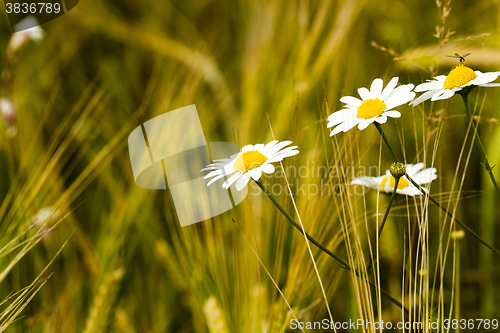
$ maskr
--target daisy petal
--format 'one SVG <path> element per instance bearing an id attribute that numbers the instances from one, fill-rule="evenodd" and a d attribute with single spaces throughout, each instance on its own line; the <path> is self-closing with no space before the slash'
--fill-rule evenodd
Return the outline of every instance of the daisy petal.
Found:
<path id="1" fill-rule="evenodd" d="M 394 89 L 392 93 L 389 95 L 387 99 L 389 99 L 395 96 L 398 96 L 405 95 L 409 94 L 414 87 L 414 85 L 412 84 L 404 84 L 406 85 L 402 85 Z"/>
<path id="2" fill-rule="evenodd" d="M 287 147 L 283 149 L 276 153 L 276 154 L 280 154 L 287 153 L 293 150 L 298 148 L 298 146 L 289 146 L 291 147 Z"/>
<path id="3" fill-rule="evenodd" d="M 400 190 L 402 189 L 398 189 L 396 192 L 396 193 L 401 195 L 416 196 L 414 195 L 420 193 L 417 188 L 418 193 L 415 193 L 415 192 L 412 188 L 408 187 L 407 188 Z"/>
<path id="4" fill-rule="evenodd" d="M 362 101 L 355 97 L 349 96 L 345 96 L 340 99 L 340 100 L 343 104 L 344 103 L 357 106 L 361 105 Z"/>
<path id="5" fill-rule="evenodd" d="M 354 127 L 360 123 L 363 119 L 357 118 L 351 118 L 342 124 L 344 125 L 343 131 L 346 132 Z"/>
<path id="6" fill-rule="evenodd" d="M 268 150 L 273 147 L 278 143 L 278 140 L 274 140 L 265 145 L 266 146 L 262 149 L 264 150 Z"/>
<path id="7" fill-rule="evenodd" d="M 230 187 L 236 180 L 238 180 L 242 174 L 239 172 L 238 172 L 232 176 L 223 183 L 222 187 L 226 189 Z"/>
<path id="8" fill-rule="evenodd" d="M 479 86 L 484 87 L 496 87 L 500 86 L 500 83 L 484 83 L 486 84 L 482 84 Z"/>
<path id="9" fill-rule="evenodd" d="M 385 113 L 379 116 L 380 117 L 375 118 L 375 121 L 381 124 L 385 123 L 387 120 L 387 115 L 386 117 Z"/>
<path id="10" fill-rule="evenodd" d="M 284 158 L 293 156 L 299 153 L 297 150 L 289 152 L 283 153 L 279 153 L 268 159 L 267 162 L 270 163 L 282 161 Z"/>
<path id="11" fill-rule="evenodd" d="M 441 100 L 450 98 L 451 97 L 455 94 L 455 91 L 449 89 L 445 89 L 436 93 L 432 96 L 431 101 Z"/>
<path id="12" fill-rule="evenodd" d="M 418 184 L 426 184 L 431 182 L 436 179 L 437 179 L 437 175 L 436 174 L 437 170 L 434 168 L 429 168 L 419 172 L 413 177 L 411 178 Z"/>
<path id="13" fill-rule="evenodd" d="M 343 128 L 343 124 L 341 124 L 339 125 L 333 129 L 331 133 L 330 132 L 330 136 L 336 135 L 337 134 L 341 132 L 342 132 Z"/>
<path id="14" fill-rule="evenodd" d="M 402 105 L 407 103 L 415 98 L 416 94 L 413 92 L 407 92 L 407 93 L 399 95 L 394 95 L 390 96 L 388 100 L 385 102 L 386 106 L 386 110 L 390 110 L 394 108 Z"/>
<path id="15" fill-rule="evenodd" d="M 349 118 L 341 124 L 336 127 L 335 128 L 331 133 L 330 136 L 332 136 L 342 131 L 345 132 L 346 132 L 358 124 L 363 119 L 355 118 Z"/>
<path id="16" fill-rule="evenodd" d="M 426 92 L 418 97 L 418 98 L 409 103 L 410 106 L 416 106 L 421 103 L 429 99 L 434 95 L 436 91 L 428 91 Z"/>
<path id="17" fill-rule="evenodd" d="M 399 79 L 398 77 L 393 77 L 395 78 L 392 78 L 382 92 L 380 98 L 383 101 L 392 93 L 397 84 Z"/>
<path id="18" fill-rule="evenodd" d="M 413 178 L 415 174 L 419 172 L 419 170 L 423 169 L 424 167 L 424 163 L 418 163 L 413 165 L 411 164 L 407 164 L 406 167 L 406 172 L 409 176 Z"/>
<path id="19" fill-rule="evenodd" d="M 207 184 L 207 186 L 209 186 L 216 181 L 224 177 L 224 175 L 222 174 L 220 175 L 215 177 L 210 180 Z"/>
<path id="20" fill-rule="evenodd" d="M 429 81 L 418 85 L 414 90 L 416 92 L 421 92 L 430 90 L 434 90 L 443 88 L 443 83 L 439 81 Z"/>
<path id="21" fill-rule="evenodd" d="M 380 184 L 381 182 L 384 177 L 362 177 L 360 178 L 354 178 L 351 182 L 351 184 L 367 186 L 368 187 L 377 188 L 381 189 Z"/>
<path id="22" fill-rule="evenodd" d="M 375 119 L 376 118 L 373 118 L 369 119 L 365 119 L 360 122 L 358 126 L 359 131 L 360 130 L 362 130 L 366 129 L 366 127 L 372 123 Z"/>
<path id="23" fill-rule="evenodd" d="M 329 123 L 328 124 L 328 128 L 332 127 L 345 121 L 346 117 L 350 115 L 352 112 L 352 111 L 344 109 L 333 113 L 328 118 Z"/>
<path id="24" fill-rule="evenodd" d="M 251 178 L 255 180 L 256 181 L 260 179 L 262 172 L 261 168 L 255 168 L 257 169 L 250 170 L 249 175 L 250 173 Z"/>
<path id="25" fill-rule="evenodd" d="M 394 118 L 398 118 L 401 117 L 401 113 L 400 112 L 395 110 L 390 110 L 392 111 L 387 111 L 382 114 L 388 117 Z"/>
<path id="26" fill-rule="evenodd" d="M 266 164 L 268 163 L 265 164 L 261 166 L 261 170 L 266 173 L 271 174 L 269 173 L 274 173 L 275 169 L 274 165 L 270 164 Z"/>
<path id="27" fill-rule="evenodd" d="M 383 84 L 383 80 L 379 78 L 376 78 L 372 83 L 370 88 L 370 92 L 371 98 L 380 98 L 380 96 L 382 92 Z"/>
<path id="28" fill-rule="evenodd" d="M 216 176 L 223 174 L 223 171 L 221 169 L 217 169 L 217 170 L 212 171 L 206 175 L 205 174 L 204 179 L 210 178 Z M 204 170 L 207 169 L 208 168 L 206 168 L 201 170 L 202 171 L 206 171 L 208 170 Z"/>
<path id="29" fill-rule="evenodd" d="M 243 174 L 242 175 L 238 180 L 236 184 L 236 189 L 239 191 L 243 189 L 248 183 L 250 179 L 250 175 L 248 172 Z"/>
<path id="30" fill-rule="evenodd" d="M 266 152 L 265 156 L 271 157 L 283 148 L 292 143 L 292 141 L 282 141 L 277 144 L 272 148 Z"/>
<path id="31" fill-rule="evenodd" d="M 254 150 L 254 146 L 250 144 L 251 145 L 247 145 L 242 148 L 242 152 L 244 152 Z"/>
<path id="32" fill-rule="evenodd" d="M 274 140 L 269 143 L 265 145 L 266 146 L 259 151 L 263 154 L 263 155 L 268 156 L 267 154 L 270 150 L 274 149 L 274 148 L 279 141 L 278 140 Z"/>
<path id="33" fill-rule="evenodd" d="M 499 75 L 495 72 L 484 73 L 476 72 L 477 75 L 478 73 L 478 77 L 473 80 L 468 84 L 470 85 L 480 85 L 489 83 L 497 79 Z"/>
<path id="34" fill-rule="evenodd" d="M 363 101 L 367 100 L 371 98 L 370 92 L 367 88 L 363 87 L 358 89 L 358 93 L 362 99 Z"/>

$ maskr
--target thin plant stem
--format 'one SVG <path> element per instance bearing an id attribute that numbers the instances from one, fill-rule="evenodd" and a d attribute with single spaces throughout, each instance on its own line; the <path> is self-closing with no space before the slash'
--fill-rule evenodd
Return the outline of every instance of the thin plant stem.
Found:
<path id="1" fill-rule="evenodd" d="M 299 232 L 306 235 L 307 239 L 316 246 L 331 257 L 341 263 L 341 267 L 347 270 L 352 271 L 352 270 L 348 263 L 340 258 L 332 252 L 322 245 L 311 236 L 307 232 L 303 231 L 301 227 L 285 209 L 279 204 L 277 200 L 261 181 L 255 181 L 262 190 L 266 195 L 274 204 L 280 211 L 292 224 Z M 380 292 L 390 301 L 399 307 L 403 309 L 405 313 L 409 313 L 408 309 L 402 305 L 402 303 L 397 300 L 393 297 L 386 291 L 380 287 Z M 369 281 L 368 282 L 373 288 L 377 287 L 373 282 Z M 355 270 L 353 272 L 359 277 L 359 273 Z"/>
<path id="2" fill-rule="evenodd" d="M 373 123 L 381 135 L 383 139 L 391 153 L 396 163 L 400 161 L 397 155 L 391 145 L 390 145 L 388 140 L 380 125 L 376 122 L 373 122 Z"/>
<path id="3" fill-rule="evenodd" d="M 485 246 L 500 255 L 500 251 L 496 249 L 490 245 L 480 238 L 477 234 L 464 224 L 444 207 L 431 196 L 418 184 L 411 178 L 406 174 L 406 176 L 410 182 L 420 190 L 423 194 L 428 196 L 429 200 L 444 211 L 450 218 L 454 219 L 457 223 L 474 237 L 482 244 Z"/>
<path id="4" fill-rule="evenodd" d="M 281 212 L 292 224 L 296 229 L 303 233 L 303 231 L 301 227 L 285 209 L 280 205 L 275 197 L 271 194 L 263 183 L 259 180 L 255 181 L 262 190 L 270 199 L 274 204 Z M 308 239 L 315 245 L 324 252 L 337 261 L 342 264 L 343 268 L 350 270 L 349 264 L 329 250 L 322 245 L 306 232 L 305 234 Z"/>
<path id="5" fill-rule="evenodd" d="M 392 202 L 393 202 L 396 195 L 397 189 L 399 183 L 400 177 L 394 177 L 395 179 L 395 183 L 393 192 L 391 196 L 391 198 L 388 205 L 380 228 L 378 237 L 380 238 L 385 224 L 389 213 L 391 208 Z"/>
<path id="6" fill-rule="evenodd" d="M 490 166 L 484 147 L 481 141 L 478 133 L 477 128 L 473 120 L 468 101 L 469 90 L 460 94 L 462 98 L 465 105 L 468 120 L 471 125 L 473 129 L 473 132 L 476 138 L 475 142 L 477 146 L 481 153 L 482 157 L 484 161 L 482 164 L 488 173 L 491 180 L 499 197 L 500 197 L 500 191 L 494 176 L 492 172 L 493 167 Z"/>
<path id="7" fill-rule="evenodd" d="M 455 296 L 454 294 L 455 302 L 454 306 L 455 308 L 455 318 L 459 323 L 461 318 L 460 309 L 460 294 L 461 280 L 460 276 L 461 270 L 461 241 L 463 237 L 463 231 L 453 231 L 451 236 L 454 240 L 456 249 L 455 260 Z M 456 332 L 459 332 L 458 328 Z"/>
<path id="8" fill-rule="evenodd" d="M 453 220 L 454 220 L 482 244 L 491 250 L 500 255 L 500 251 L 496 249 L 487 243 L 483 240 L 473 231 L 463 223 L 436 200 L 426 191 L 418 184 L 406 173 L 405 174 L 406 178 L 415 186 L 419 189 L 422 194 L 428 197 L 430 201 L 441 209 Z M 399 161 L 390 143 L 384 134 L 382 129 L 378 123 L 374 123 L 377 128 L 381 134 L 382 137 L 392 154 L 394 159 L 399 162 Z"/>

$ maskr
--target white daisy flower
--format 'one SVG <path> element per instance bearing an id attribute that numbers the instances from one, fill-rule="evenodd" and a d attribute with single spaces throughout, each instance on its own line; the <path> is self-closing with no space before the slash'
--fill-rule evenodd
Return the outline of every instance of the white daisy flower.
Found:
<path id="1" fill-rule="evenodd" d="M 415 93 L 410 91 L 414 88 L 413 84 L 402 85 L 396 88 L 398 81 L 398 77 L 393 77 L 383 90 L 383 80 L 378 78 L 373 81 L 369 90 L 363 87 L 358 89 L 361 100 L 355 97 L 349 96 L 345 96 L 340 99 L 341 102 L 346 103 L 343 110 L 335 112 L 329 116 L 327 128 L 337 125 L 330 134 L 330 137 L 342 131 L 346 132 L 357 125 L 359 130 L 364 130 L 367 126 L 375 121 L 381 124 L 386 122 L 388 117 L 399 118 L 401 113 L 392 109 L 410 101 L 415 97 Z"/>
<path id="2" fill-rule="evenodd" d="M 415 89 L 416 92 L 425 92 L 409 104 L 415 106 L 429 99 L 432 101 L 447 99 L 451 97 L 456 93 L 467 87 L 481 86 L 482 87 L 495 87 L 500 86 L 500 83 L 490 83 L 497 79 L 500 74 L 500 72 L 494 72 L 482 73 L 479 71 L 474 71 L 470 68 L 462 64 L 458 64 L 447 76 L 443 75 L 435 77 L 434 80 L 428 80 L 424 83 L 418 85 Z"/>
<path id="3" fill-rule="evenodd" d="M 233 183 L 237 181 L 236 188 L 239 191 L 247 185 L 251 177 L 255 180 L 259 180 L 261 176 L 262 172 L 269 173 L 274 173 L 275 167 L 270 163 L 282 161 L 285 157 L 289 157 L 298 154 L 297 146 L 284 148 L 293 142 L 289 141 L 278 142 L 278 139 L 265 144 L 247 145 L 243 147 L 241 152 L 231 155 L 230 158 L 214 160 L 215 163 L 209 165 L 200 171 L 207 171 L 212 170 L 203 179 L 212 178 L 206 186 L 209 186 L 216 181 L 226 176 L 232 175 L 223 183 L 222 187 L 228 189 Z"/>
<path id="4" fill-rule="evenodd" d="M 393 192 L 395 183 L 395 179 L 391 174 L 389 170 L 387 170 L 385 175 L 380 177 L 368 177 L 354 178 L 351 182 L 351 184 L 355 184 L 373 188 L 389 193 Z M 423 169 L 425 164 L 419 163 L 414 165 L 410 164 L 406 164 L 406 172 L 417 184 L 421 185 L 430 183 L 437 178 L 436 174 L 437 170 L 434 168 Z M 406 176 L 402 176 L 399 181 L 396 193 L 398 194 L 414 196 L 421 194 L 420 190 L 409 181 Z"/>

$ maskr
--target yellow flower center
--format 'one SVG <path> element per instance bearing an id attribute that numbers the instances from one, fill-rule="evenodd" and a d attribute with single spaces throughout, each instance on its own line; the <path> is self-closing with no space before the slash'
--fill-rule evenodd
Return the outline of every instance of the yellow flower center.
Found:
<path id="1" fill-rule="evenodd" d="M 370 99 L 366 100 L 358 107 L 357 112 L 357 118 L 369 119 L 378 116 L 382 114 L 386 108 L 386 104 L 382 101 L 380 99 L 376 98 L 377 99 Z"/>
<path id="2" fill-rule="evenodd" d="M 477 78 L 477 74 L 470 68 L 463 65 L 458 65 L 448 74 L 443 84 L 443 88 L 448 89 L 458 88 L 464 85 Z"/>
<path id="3" fill-rule="evenodd" d="M 247 172 L 260 166 L 267 161 L 267 157 L 258 151 L 248 151 L 241 154 L 236 158 L 234 166 L 234 170 L 239 171 L 237 172 L 243 173 Z"/>
<path id="4" fill-rule="evenodd" d="M 380 184 L 380 185 L 383 189 L 390 177 L 390 185 L 389 183 L 390 188 L 394 189 L 395 183 L 395 178 L 392 176 L 387 176 L 383 178 L 381 183 Z M 399 180 L 398 184 L 397 189 L 401 190 L 409 186 L 409 182 L 403 177 L 402 176 Z"/>

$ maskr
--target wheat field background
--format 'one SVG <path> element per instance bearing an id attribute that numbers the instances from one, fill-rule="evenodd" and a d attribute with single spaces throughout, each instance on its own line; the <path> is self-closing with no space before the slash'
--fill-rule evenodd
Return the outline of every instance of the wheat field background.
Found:
<path id="1" fill-rule="evenodd" d="M 500 70 L 500 1 L 369 1 L 363 0 L 311 1 L 293 0 L 113 1 L 103 2 L 83 0 L 71 12 L 41 26 L 47 34 L 41 43 L 28 42 L 9 62 L 4 54 L 11 36 L 6 13 L 0 11 L 1 97 L 8 96 L 16 107 L 15 122 L 0 122 L 0 237 L 0 332 L 291 332 L 290 321 L 357 320 L 394 322 L 457 319 L 500 319 L 500 257 L 466 233 L 461 241 L 450 236 L 461 228 L 423 196 L 397 198 L 379 243 L 375 234 L 391 196 L 368 189 L 356 195 L 348 185 L 356 168 L 373 166 L 383 174 L 393 161 L 375 128 L 354 130 L 331 137 L 326 127 L 328 115 L 342 108 L 341 98 L 381 77 L 386 83 L 394 76 L 416 85 L 436 75 L 446 75 L 457 61 L 444 55 L 471 52 L 466 64 L 483 72 Z M 278 200 L 293 217 L 300 218 L 307 232 L 362 273 L 358 276 L 311 245 L 312 256 L 303 237 L 253 183 L 249 190 L 254 193 L 232 210 L 204 222 L 180 228 L 170 191 L 145 190 L 135 185 L 127 147 L 127 137 L 138 125 L 162 113 L 195 103 L 208 142 L 265 143 L 273 139 L 294 141 L 301 153 L 283 161 L 284 167 L 305 167 L 307 177 L 288 173 L 288 182 L 306 190 L 278 195 Z M 499 249 L 500 202 L 481 163 L 460 97 L 447 100 L 397 108 L 403 117 L 389 120 L 383 129 L 404 161 L 438 168 L 430 193 L 488 243 Z M 478 88 L 469 95 L 491 164 L 500 164 L 499 88 Z M 319 165 L 340 171 L 332 178 L 310 173 Z M 337 193 L 313 193 L 326 183 L 341 190 Z M 286 178 L 268 176 L 265 181 L 285 188 Z M 399 306 L 380 293 L 382 288 L 404 307 Z M 421 332 L 456 332 L 442 327 Z M 337 331 L 382 332 L 382 329 L 362 329 Z M 492 171 L 500 179 L 499 166 Z M 303 331 L 334 331 L 322 328 Z M 474 331 L 494 332 L 483 327 Z"/>

